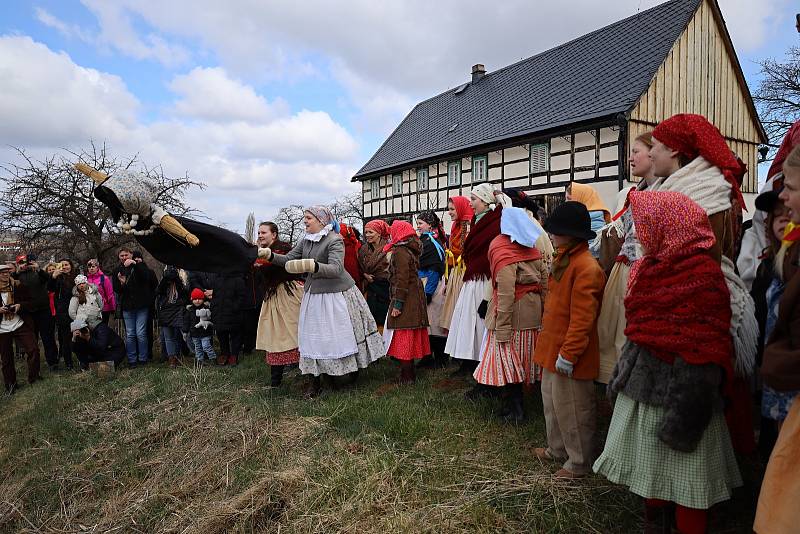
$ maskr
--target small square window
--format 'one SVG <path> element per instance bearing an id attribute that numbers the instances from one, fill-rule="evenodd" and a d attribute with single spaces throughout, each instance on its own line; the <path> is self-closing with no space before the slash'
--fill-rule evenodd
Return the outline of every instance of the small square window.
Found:
<path id="1" fill-rule="evenodd" d="M 536 173 L 547 172 L 549 169 L 549 145 L 547 144 L 530 145 L 530 173 Z"/>
<path id="2" fill-rule="evenodd" d="M 473 157 L 472 164 L 472 179 L 474 183 L 487 181 L 487 158 L 484 156 L 477 156 Z"/>
<path id="3" fill-rule="evenodd" d="M 378 199 L 380 196 L 380 180 L 381 179 L 378 178 L 371 180 L 371 198 L 374 199 Z"/>
<path id="4" fill-rule="evenodd" d="M 448 163 L 448 186 L 457 186 L 461 184 L 461 175 L 460 162 L 457 161 Z"/>
<path id="5" fill-rule="evenodd" d="M 417 190 L 423 191 L 428 189 L 428 168 L 422 169 L 417 170 Z"/>
<path id="6" fill-rule="evenodd" d="M 392 176 L 392 185 L 393 195 L 402 195 L 402 174 L 397 174 Z"/>

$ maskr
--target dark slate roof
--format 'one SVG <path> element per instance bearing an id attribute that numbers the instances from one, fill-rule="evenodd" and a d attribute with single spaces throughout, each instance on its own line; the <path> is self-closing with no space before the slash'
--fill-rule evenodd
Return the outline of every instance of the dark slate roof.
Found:
<path id="1" fill-rule="evenodd" d="M 672 0 L 600 29 L 569 42 L 486 75 L 459 94 L 453 89 L 417 104 L 367 163 L 355 175 L 354 180 L 415 161 L 439 156 L 488 143 L 547 130 L 583 121 L 610 116 L 630 110 L 649 86 L 658 69 L 690 20 L 702 0 Z"/>

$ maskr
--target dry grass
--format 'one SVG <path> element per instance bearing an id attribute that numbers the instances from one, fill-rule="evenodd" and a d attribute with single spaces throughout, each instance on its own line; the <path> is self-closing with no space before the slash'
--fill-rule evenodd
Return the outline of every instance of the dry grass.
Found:
<path id="1" fill-rule="evenodd" d="M 268 371 L 254 356 L 234 370 L 153 368 L 119 372 L 111 381 L 101 381 L 87 374 L 55 377 L 0 402 L 0 468 L 7 476 L 0 486 L 0 532 L 179 532 L 183 533 L 282 532 L 625 532 L 638 530 L 638 501 L 622 489 L 594 477 L 576 484 L 555 483 L 550 474 L 557 467 L 538 463 L 527 450 L 544 439 L 540 413 L 529 426 L 509 427 L 493 422 L 489 405 L 464 402 L 461 391 L 449 382 L 446 391 L 433 386 L 446 376 L 439 371 L 410 388 L 381 388 L 394 370 L 387 362 L 370 369 L 357 388 L 335 392 L 311 403 L 300 398 L 298 379 L 275 391 L 265 387 Z"/>

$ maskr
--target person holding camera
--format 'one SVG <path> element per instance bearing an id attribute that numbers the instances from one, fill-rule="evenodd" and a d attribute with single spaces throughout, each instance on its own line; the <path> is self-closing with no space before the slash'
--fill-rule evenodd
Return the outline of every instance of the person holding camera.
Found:
<path id="1" fill-rule="evenodd" d="M 71 320 L 69 310 L 75 284 L 76 274 L 71 260 L 63 259 L 56 263 L 54 268 L 50 274 L 51 278 L 48 282 L 48 290 L 53 294 L 53 307 L 59 348 L 58 350 L 59 358 L 63 359 L 67 369 L 73 370 L 71 342 L 71 333 L 69 329 Z"/>
<path id="2" fill-rule="evenodd" d="M 27 363 L 28 383 L 31 384 L 40 379 L 40 359 L 38 345 L 34 332 L 33 319 L 30 309 L 32 301 L 29 289 L 18 280 L 12 279 L 11 274 L 14 269 L 13 265 L 3 264 L 0 268 L 0 336 L 0 360 L 6 393 L 13 394 L 18 388 L 14 359 L 13 345 L 15 341 L 27 354 Z"/>
<path id="3" fill-rule="evenodd" d="M 126 247 L 121 247 L 118 253 L 120 264 L 114 272 L 112 278 L 114 290 L 118 294 L 126 331 L 126 338 L 127 360 L 130 367 L 134 367 L 138 364 L 143 365 L 147 363 L 150 355 L 148 334 L 147 330 L 150 308 L 154 300 L 154 294 L 157 283 L 149 268 L 143 263 L 139 263 L 134 260 L 132 251 Z"/>
<path id="4" fill-rule="evenodd" d="M 122 362 L 126 354 L 125 345 L 121 337 L 102 321 L 98 322 L 92 328 L 82 317 L 72 322 L 70 326 L 72 333 L 72 346 L 82 370 L 88 369 L 89 363 L 98 362 L 113 361 L 116 366 Z"/>
<path id="5" fill-rule="evenodd" d="M 58 351 L 55 339 L 55 323 L 50 310 L 48 288 L 49 277 L 46 272 L 39 268 L 36 258 L 33 254 L 20 254 L 16 259 L 18 271 L 15 276 L 28 291 L 31 299 L 30 306 L 26 311 L 30 313 L 35 336 L 41 337 L 45 358 L 51 370 L 58 369 Z"/>

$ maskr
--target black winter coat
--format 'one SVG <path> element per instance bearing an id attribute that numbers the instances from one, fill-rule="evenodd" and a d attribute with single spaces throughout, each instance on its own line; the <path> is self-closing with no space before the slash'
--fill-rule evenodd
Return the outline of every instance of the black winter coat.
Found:
<path id="1" fill-rule="evenodd" d="M 40 311 L 49 308 L 48 284 L 51 277 L 45 271 L 37 269 L 30 269 L 20 272 L 14 275 L 27 289 L 31 298 L 31 303 L 29 311 L 34 312 Z"/>
<path id="2" fill-rule="evenodd" d="M 220 276 L 215 273 L 195 271 L 189 271 L 188 276 L 188 289 L 190 293 L 194 289 L 198 288 L 204 291 L 212 288 L 215 280 Z"/>
<path id="3" fill-rule="evenodd" d="M 126 311 L 152 307 L 155 299 L 155 293 L 158 283 L 155 273 L 143 263 L 137 263 L 128 267 L 120 265 L 116 268 L 112 274 L 112 284 L 115 292 L 118 296 L 118 303 L 121 309 Z M 122 284 L 117 276 L 121 273 L 128 278 L 125 285 Z"/>
<path id="4" fill-rule="evenodd" d="M 211 300 L 211 306 L 212 320 L 217 330 L 240 330 L 244 319 L 243 310 L 246 294 L 244 279 L 241 274 L 231 274 L 218 276 L 212 285 L 213 293 Z"/>
<path id="5" fill-rule="evenodd" d="M 59 323 L 66 324 L 70 323 L 71 319 L 69 315 L 69 307 L 71 299 L 73 295 L 74 280 L 75 276 L 73 273 L 61 273 L 58 277 L 54 278 L 51 277 L 48 283 L 48 290 L 54 293 L 54 305 L 56 313 L 56 319 Z"/>
<path id="6" fill-rule="evenodd" d="M 114 361 L 116 365 L 121 363 L 126 355 L 124 342 L 119 335 L 103 323 L 99 323 L 91 333 L 89 341 L 79 338 L 72 342 L 72 347 L 81 364 L 87 364 L 91 362 L 108 361 Z"/>
<path id="7" fill-rule="evenodd" d="M 198 309 L 208 309 L 208 303 L 204 302 L 199 308 L 191 304 L 184 307 L 183 314 L 183 320 L 182 331 L 185 333 L 189 333 L 193 339 L 198 339 L 206 337 L 213 336 L 214 332 L 214 327 L 210 326 L 206 328 L 196 328 L 195 325 L 198 325 L 199 319 L 196 313 Z M 214 320 L 213 314 L 210 320 L 213 324 Z"/>
<path id="8" fill-rule="evenodd" d="M 184 318 L 186 307 L 189 303 L 189 292 L 178 275 L 176 270 L 168 268 L 164 273 L 163 277 L 157 288 L 158 324 L 164 326 L 182 328 L 184 327 Z M 174 295 L 171 289 L 175 288 Z"/>

